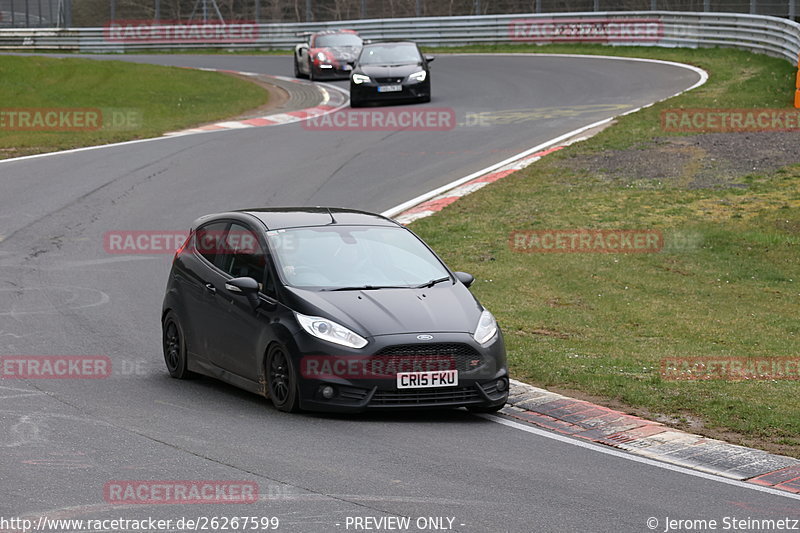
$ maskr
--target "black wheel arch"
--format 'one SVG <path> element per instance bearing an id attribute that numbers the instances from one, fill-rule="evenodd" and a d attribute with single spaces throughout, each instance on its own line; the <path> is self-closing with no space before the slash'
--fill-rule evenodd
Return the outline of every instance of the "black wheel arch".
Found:
<path id="1" fill-rule="evenodd" d="M 275 331 L 276 335 L 268 341 L 261 352 L 260 358 L 258 362 L 258 372 L 257 376 L 259 384 L 262 386 L 261 392 L 264 397 L 269 397 L 269 392 L 267 382 L 267 370 L 266 368 L 268 355 L 271 349 L 277 345 L 283 346 L 288 352 L 289 357 L 292 357 L 294 362 L 293 355 L 298 352 L 298 347 L 295 341 L 292 333 L 286 326 L 281 325 Z"/>

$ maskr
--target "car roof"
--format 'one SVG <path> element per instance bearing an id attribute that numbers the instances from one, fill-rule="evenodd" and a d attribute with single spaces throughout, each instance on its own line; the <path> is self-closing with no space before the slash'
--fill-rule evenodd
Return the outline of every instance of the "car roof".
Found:
<path id="1" fill-rule="evenodd" d="M 380 41 L 373 41 L 369 43 L 364 44 L 364 48 L 379 46 L 386 45 L 416 45 L 415 41 L 393 40 L 384 40 Z"/>
<path id="2" fill-rule="evenodd" d="M 341 34 L 350 34 L 359 35 L 355 30 L 343 29 L 339 29 L 337 30 L 325 30 L 313 33 L 313 35 L 318 36 L 328 35 Z"/>
<path id="3" fill-rule="evenodd" d="M 302 227 L 336 225 L 400 226 L 399 224 L 388 218 L 370 212 L 334 207 L 274 207 L 272 208 L 242 209 L 236 212 L 247 214 L 260 220 L 269 230 Z"/>

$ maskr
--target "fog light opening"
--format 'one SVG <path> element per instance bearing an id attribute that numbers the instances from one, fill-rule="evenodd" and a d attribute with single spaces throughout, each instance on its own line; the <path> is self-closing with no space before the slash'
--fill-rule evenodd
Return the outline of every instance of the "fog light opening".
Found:
<path id="1" fill-rule="evenodd" d="M 333 386 L 329 385 L 323 385 L 325 386 L 321 386 L 320 391 L 321 396 L 325 399 L 328 400 L 332 399 L 335 395 L 335 390 Z"/>
<path id="2" fill-rule="evenodd" d="M 506 391 L 508 387 L 508 383 L 506 379 L 502 378 L 497 381 L 497 382 L 496 386 L 498 391 L 502 392 Z"/>

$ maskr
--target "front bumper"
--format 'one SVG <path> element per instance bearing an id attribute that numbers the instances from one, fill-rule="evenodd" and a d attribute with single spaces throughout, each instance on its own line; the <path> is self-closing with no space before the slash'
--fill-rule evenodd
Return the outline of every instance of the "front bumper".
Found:
<path id="1" fill-rule="evenodd" d="M 508 396 L 508 375 L 503 335 L 499 333 L 488 345 L 480 346 L 467 334 L 450 333 L 435 334 L 436 343 L 418 341 L 415 334 L 378 336 L 372 339 L 366 350 L 349 350 L 345 348 L 331 353 L 329 344 L 312 338 L 304 333 L 299 333 L 294 339 L 299 342 L 293 360 L 298 377 L 298 392 L 301 407 L 308 410 L 335 412 L 359 412 L 376 410 L 425 409 L 470 406 L 486 408 L 505 404 Z M 445 361 L 458 371 L 458 384 L 453 386 L 403 389 L 397 387 L 396 373 L 378 376 L 349 371 L 318 374 L 309 372 L 309 361 L 314 361 L 318 369 L 320 362 L 358 360 L 359 364 L 351 368 L 364 368 L 364 362 L 374 362 L 379 359 L 380 365 L 393 364 L 401 371 L 422 361 Z M 329 385 L 335 390 L 332 398 L 324 398 L 322 388 Z M 498 390 L 498 380 L 505 380 L 505 390 Z M 327 353 L 320 349 L 323 344 L 327 349 Z"/>
<path id="2" fill-rule="evenodd" d="M 359 84 L 350 83 L 350 88 L 351 100 L 362 102 L 379 101 L 388 101 L 415 100 L 430 97 L 430 84 L 429 80 L 420 83 L 404 81 L 401 85 L 402 91 L 384 92 L 380 92 L 378 88 L 389 84 L 376 83 L 373 79 L 372 81 Z"/>
<path id="3" fill-rule="evenodd" d="M 312 67 L 314 71 L 314 77 L 317 79 L 345 79 L 349 78 L 352 69 L 346 64 L 339 64 L 327 63 L 317 64 L 315 63 Z"/>
<path id="4" fill-rule="evenodd" d="M 369 388 L 335 385 L 336 396 L 329 400 L 323 399 L 319 390 L 323 382 L 318 382 L 317 387 L 305 392 L 313 395 L 309 398 L 301 399 L 301 405 L 304 409 L 329 412 L 358 412 L 382 410 L 433 409 L 464 407 L 491 407 L 504 405 L 508 397 L 508 388 L 504 391 L 498 391 L 496 383 L 501 378 L 508 382 L 507 372 L 503 372 L 494 380 L 481 382 L 476 380 L 469 385 L 462 383 L 457 387 L 423 389 L 383 390 L 377 385 Z"/>

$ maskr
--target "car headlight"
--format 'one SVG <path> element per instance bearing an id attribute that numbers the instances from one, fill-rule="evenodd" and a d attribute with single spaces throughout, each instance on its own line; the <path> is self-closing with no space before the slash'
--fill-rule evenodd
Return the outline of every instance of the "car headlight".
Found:
<path id="1" fill-rule="evenodd" d="M 417 82 L 421 82 L 425 81 L 427 75 L 426 71 L 423 70 L 409 75 L 409 79 Z"/>
<path id="2" fill-rule="evenodd" d="M 329 61 L 327 57 L 324 53 L 320 51 L 320 52 L 317 53 L 317 59 L 321 62 L 327 62 Z"/>
<path id="3" fill-rule="evenodd" d="M 356 73 L 354 73 L 351 78 L 353 82 L 353 83 L 358 84 L 369 82 L 370 80 L 369 76 L 364 75 Z"/>
<path id="4" fill-rule="evenodd" d="M 480 344 L 484 344 L 493 338 L 497 333 L 498 329 L 496 321 L 493 315 L 488 310 L 484 310 L 481 315 L 476 329 L 472 337 Z"/>
<path id="5" fill-rule="evenodd" d="M 367 344 L 367 340 L 345 327 L 333 321 L 320 317 L 303 315 L 295 312 L 296 318 L 305 331 L 319 339 L 353 348 L 359 349 L 363 347 Z"/>

